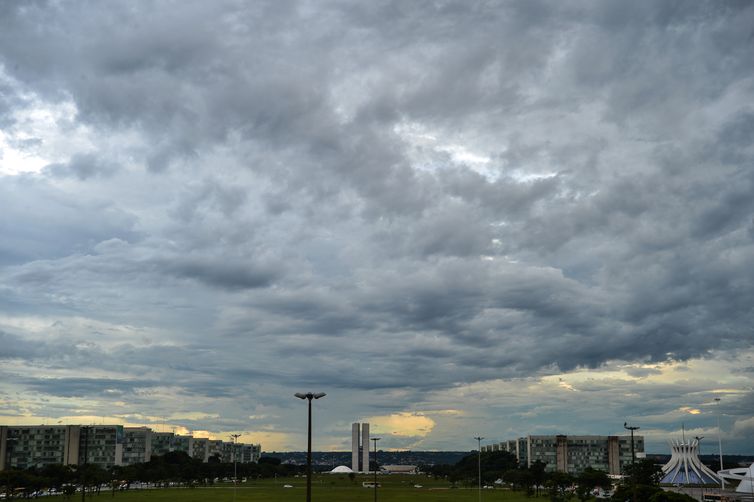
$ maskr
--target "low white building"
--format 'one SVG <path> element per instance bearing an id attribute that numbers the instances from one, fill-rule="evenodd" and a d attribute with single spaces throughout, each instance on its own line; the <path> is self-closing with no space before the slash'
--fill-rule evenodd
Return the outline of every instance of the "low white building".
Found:
<path id="1" fill-rule="evenodd" d="M 380 467 L 382 471 L 389 474 L 415 474 L 419 471 L 416 465 L 384 465 Z"/>
<path id="2" fill-rule="evenodd" d="M 350 468 L 344 465 L 341 465 L 337 467 L 328 472 L 331 474 L 344 474 L 353 473 L 354 471 Z"/>

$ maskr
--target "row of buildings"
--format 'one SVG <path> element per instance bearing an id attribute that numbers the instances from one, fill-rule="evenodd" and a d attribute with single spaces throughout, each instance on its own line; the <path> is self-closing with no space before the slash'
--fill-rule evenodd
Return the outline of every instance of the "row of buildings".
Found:
<path id="1" fill-rule="evenodd" d="M 538 460 L 546 465 L 545 470 L 549 472 L 557 471 L 578 474 L 588 467 L 601 470 L 616 475 L 621 474 L 624 466 L 632 462 L 632 451 L 631 436 L 608 436 L 586 435 L 573 436 L 563 435 L 530 435 L 525 437 L 482 446 L 481 451 L 506 451 L 515 455 L 520 465 L 530 466 Z M 633 454 L 637 458 L 644 457 L 644 436 L 633 436 Z"/>
<path id="2" fill-rule="evenodd" d="M 94 464 L 104 468 L 147 462 L 152 456 L 180 450 L 206 463 L 212 458 L 225 462 L 249 463 L 258 461 L 261 454 L 261 445 L 228 442 L 175 434 L 171 432 L 156 432 L 147 427 L 126 427 L 119 425 L 43 425 L 39 426 L 0 426 L 0 469 L 22 469 L 57 464 L 65 465 Z"/>

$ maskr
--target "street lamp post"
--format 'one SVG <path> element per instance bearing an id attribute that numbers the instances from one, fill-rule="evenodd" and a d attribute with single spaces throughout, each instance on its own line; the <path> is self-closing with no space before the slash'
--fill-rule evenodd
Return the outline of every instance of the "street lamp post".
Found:
<path id="1" fill-rule="evenodd" d="M 312 399 L 319 399 L 327 395 L 324 393 L 310 393 L 295 393 L 295 397 L 304 400 L 308 400 L 308 436 L 307 459 L 307 487 L 306 502 L 311 502 L 311 453 L 312 449 L 311 445 L 312 423 Z"/>
<path id="2" fill-rule="evenodd" d="M 473 438 L 478 441 L 478 500 L 481 502 L 481 441 L 484 437 L 479 436 Z"/>
<path id="3" fill-rule="evenodd" d="M 722 472 L 723 468 L 723 462 L 722 447 L 721 438 L 720 415 L 720 398 L 713 398 L 717 404 L 716 406 L 717 410 L 717 426 L 719 449 L 719 457 L 720 469 Z M 721 489 L 721 493 L 725 489 L 724 478 L 720 475 Z"/>
<path id="4" fill-rule="evenodd" d="M 695 440 L 697 441 L 698 451 L 699 455 L 701 456 L 702 451 L 701 446 L 701 440 L 704 439 L 704 436 L 695 436 Z M 700 484 L 700 492 L 701 500 L 704 500 L 704 486 Z"/>
<path id="5" fill-rule="evenodd" d="M 631 435 L 631 446 L 632 464 L 632 468 L 635 466 L 635 460 L 634 437 L 634 431 L 641 428 L 637 426 L 628 426 L 626 422 L 624 422 L 624 428 L 630 431 Z M 635 469 L 632 469 L 632 489 L 633 494 L 632 501 L 637 501 L 636 474 Z"/>
<path id="6" fill-rule="evenodd" d="M 231 434 L 230 437 L 233 442 L 233 448 L 232 452 L 234 465 L 234 489 L 233 500 L 236 501 L 237 487 L 237 440 L 240 434 Z"/>
<path id="7" fill-rule="evenodd" d="M 640 429 L 640 427 L 636 426 L 628 426 L 626 422 L 624 422 L 624 427 L 625 429 L 630 431 L 631 437 L 631 446 L 632 464 L 636 463 L 635 462 L 634 438 L 634 431 Z"/>
<path id="8" fill-rule="evenodd" d="M 82 502 L 84 502 L 86 497 L 86 483 L 87 471 L 88 457 L 89 435 L 90 426 L 83 426 L 82 429 L 84 429 L 85 434 L 84 447 L 84 456 L 82 474 L 81 478 L 82 490 Z"/>
<path id="9" fill-rule="evenodd" d="M 374 464 L 375 462 L 374 471 L 374 501 L 377 502 L 377 471 L 378 467 L 377 460 L 377 442 L 382 438 L 377 437 L 371 439 L 374 443 Z"/>

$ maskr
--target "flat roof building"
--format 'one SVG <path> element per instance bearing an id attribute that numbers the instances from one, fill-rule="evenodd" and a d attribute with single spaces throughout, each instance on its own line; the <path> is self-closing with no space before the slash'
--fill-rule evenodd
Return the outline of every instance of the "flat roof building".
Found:
<path id="1" fill-rule="evenodd" d="M 120 425 L 103 425 L 95 426 L 80 426 L 80 436 L 79 457 L 78 464 L 95 464 L 102 467 L 107 468 L 117 465 L 122 465 L 123 456 L 124 428 Z"/>
<path id="2" fill-rule="evenodd" d="M 530 466 L 537 461 L 544 463 L 546 472 L 567 472 L 573 474 L 578 474 L 588 467 L 605 471 L 610 474 L 621 474 L 625 465 L 631 462 L 631 436 L 563 435 L 529 435 L 524 438 L 520 438 L 482 447 L 482 451 L 507 451 L 515 455 L 520 465 Z M 643 456 L 644 448 L 644 436 L 634 436 L 634 450 L 637 456 Z"/>
<path id="3" fill-rule="evenodd" d="M 56 464 L 69 465 L 93 464 L 105 468 L 120 465 L 131 465 L 149 461 L 152 455 L 161 455 L 173 451 L 183 451 L 205 462 L 215 455 L 223 462 L 231 462 L 235 459 L 240 463 L 257 462 L 261 455 L 261 444 L 232 443 L 169 433 L 154 432 L 147 427 L 124 427 L 120 425 L 52 425 L 35 426 L 0 426 L 0 469 L 24 469 Z"/>
<path id="4" fill-rule="evenodd" d="M 192 458 L 200 460 L 203 462 L 207 462 L 209 458 L 209 438 L 194 438 L 190 454 Z"/>
<path id="5" fill-rule="evenodd" d="M 26 469 L 32 467 L 41 467 L 52 464 L 71 465 L 77 465 L 79 457 L 80 426 L 50 426 L 42 425 L 40 426 L 0 426 L 0 470 L 9 469 Z"/>
<path id="6" fill-rule="evenodd" d="M 123 460 L 123 465 L 130 465 L 138 463 L 148 462 L 151 458 L 152 452 L 152 430 L 146 427 L 124 427 Z"/>

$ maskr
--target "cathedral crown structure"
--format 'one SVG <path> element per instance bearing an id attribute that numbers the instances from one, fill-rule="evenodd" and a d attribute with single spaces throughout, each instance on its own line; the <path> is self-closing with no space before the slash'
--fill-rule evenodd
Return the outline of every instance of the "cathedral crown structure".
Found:
<path id="1" fill-rule="evenodd" d="M 689 442 L 678 440 L 673 440 L 669 441 L 671 448 L 671 458 L 667 464 L 662 467 L 663 475 L 660 483 L 690 485 L 719 484 L 720 480 L 715 472 L 705 466 L 698 457 L 699 441 L 695 439 Z"/>

